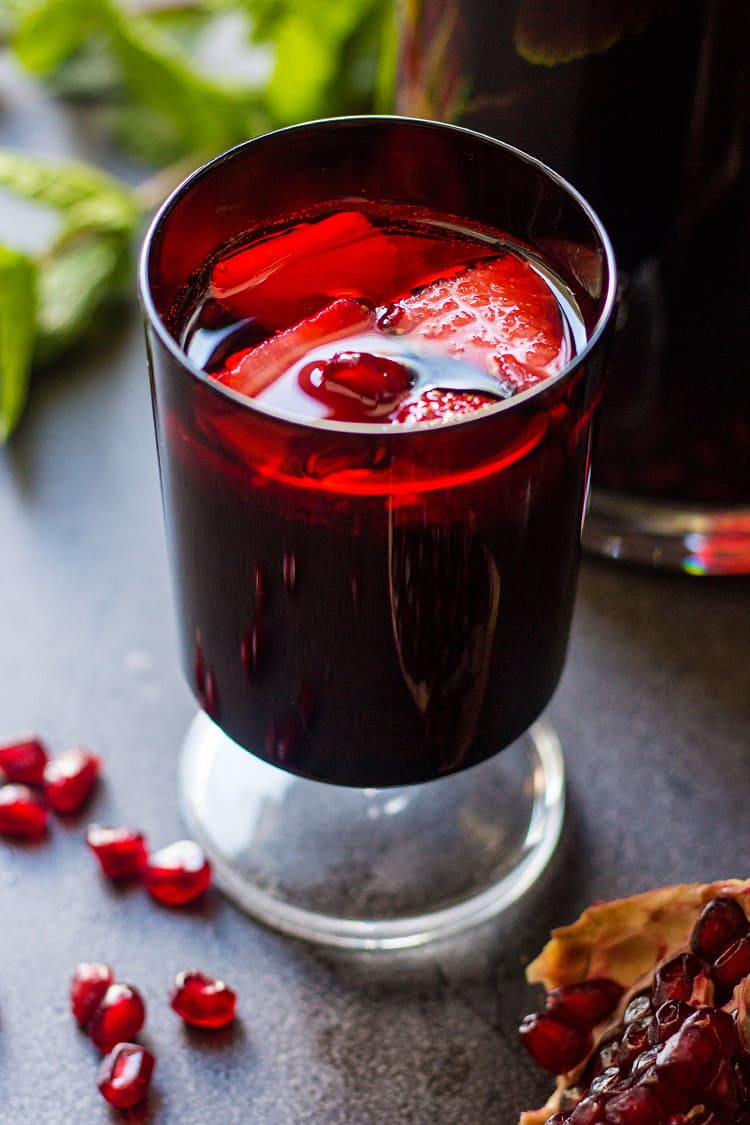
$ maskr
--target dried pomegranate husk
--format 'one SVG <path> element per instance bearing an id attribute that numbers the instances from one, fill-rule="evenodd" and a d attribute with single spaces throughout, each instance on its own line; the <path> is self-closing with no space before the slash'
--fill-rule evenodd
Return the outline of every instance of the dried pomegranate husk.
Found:
<path id="1" fill-rule="evenodd" d="M 622 1016 L 631 1000 L 652 986 L 658 969 L 682 953 L 690 955 L 691 934 L 704 907 L 715 898 L 734 899 L 741 907 L 746 919 L 750 919 L 750 880 L 729 880 L 703 884 L 681 884 L 658 888 L 626 898 L 593 904 L 572 924 L 555 930 L 541 953 L 526 969 L 528 982 L 542 984 L 548 992 L 586 981 L 606 979 L 623 986 L 623 994 L 613 1012 L 591 1029 L 591 1045 L 585 1057 L 567 1072 L 558 1075 L 555 1090 L 542 1108 L 521 1113 L 519 1125 L 544 1125 L 561 1110 L 561 1095 L 575 1086 L 586 1086 L 587 1065 L 600 1046 L 622 1030 Z M 728 996 L 719 994 L 710 975 L 700 971 L 693 980 L 689 1001 L 694 1007 L 721 1006 L 727 1013 L 736 1013 L 737 1035 L 746 1053 L 750 1050 L 750 977 L 745 977 Z M 681 1120 L 681 1114 L 665 1115 L 664 1120 Z M 720 1120 L 707 1114 L 705 1120 Z"/>

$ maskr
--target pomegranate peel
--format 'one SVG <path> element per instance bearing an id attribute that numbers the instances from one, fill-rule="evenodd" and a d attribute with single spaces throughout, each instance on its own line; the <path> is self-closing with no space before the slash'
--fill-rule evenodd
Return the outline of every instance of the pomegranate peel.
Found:
<path id="1" fill-rule="evenodd" d="M 720 928 L 710 916 L 717 899 L 738 903 L 750 933 L 750 880 L 733 879 L 704 884 L 681 884 L 658 888 L 626 898 L 593 904 L 572 924 L 556 929 L 538 957 L 527 966 L 527 981 L 542 984 L 549 993 L 605 978 L 622 987 L 622 996 L 608 1016 L 590 1027 L 592 1047 L 573 1067 L 558 1075 L 554 1092 L 542 1108 L 521 1113 L 519 1125 L 543 1125 L 568 1121 L 574 1104 L 565 1101 L 574 1087 L 586 1092 L 573 1121 L 607 1122 L 615 1120 L 647 1122 L 724 1121 L 725 1116 L 696 1116 L 695 1090 L 678 1089 L 675 1098 L 685 1106 L 668 1107 L 664 1099 L 674 1093 L 668 1079 L 676 1044 L 695 1040 L 697 1026 L 707 1023 L 713 1027 L 733 1015 L 739 1049 L 750 1047 L 750 977 L 743 976 L 728 993 L 712 976 L 715 962 L 744 939 L 736 934 L 741 922 L 738 912 L 725 923 L 723 937 L 729 946 L 711 948 L 710 964 L 699 961 L 691 950 L 709 945 Z M 666 1043 L 654 1042 L 655 1005 L 666 1003 L 679 1015 L 674 1033 L 668 1027 Z M 729 1064 L 723 1060 L 716 1074 L 706 1081 L 705 1100 L 735 1097 L 725 1073 Z M 662 1097 L 661 1110 L 638 1110 L 635 1091 L 645 1089 Z M 619 1086 L 616 1073 L 591 1070 L 601 1047 L 601 1067 L 620 1064 Z M 525 1018 L 524 1023 L 556 1014 L 549 998 L 547 1012 Z M 621 1046 L 606 1047 L 621 1034 Z M 669 1013 L 658 1007 L 662 1023 Z M 650 994 L 658 972 L 658 988 Z M 631 1118 L 628 1111 L 642 1114 Z"/>

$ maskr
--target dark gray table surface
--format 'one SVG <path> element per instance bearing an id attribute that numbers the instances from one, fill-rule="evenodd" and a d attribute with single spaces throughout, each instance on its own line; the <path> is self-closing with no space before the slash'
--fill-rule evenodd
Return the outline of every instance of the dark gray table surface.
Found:
<path id="1" fill-rule="evenodd" d="M 31 727 L 46 736 L 55 752 L 77 742 L 97 750 L 105 761 L 105 782 L 81 819 L 54 823 L 48 839 L 34 847 L 0 843 L 0 1122 L 4 1125 L 93 1125 L 118 1119 L 95 1091 L 96 1051 L 74 1028 L 67 1004 L 68 979 L 78 960 L 105 959 L 144 992 L 150 1013 L 144 1038 L 159 1058 L 149 1103 L 121 1116 L 132 1122 L 365 1125 L 513 1125 L 520 1109 L 542 1101 L 549 1083 L 525 1055 L 515 1036 L 519 1018 L 539 1000 L 524 982 L 523 965 L 539 950 L 552 926 L 568 922 L 591 900 L 637 892 L 656 884 L 750 875 L 750 647 L 750 582 L 700 580 L 628 570 L 588 560 L 582 568 L 568 667 L 549 711 L 565 746 L 569 783 L 567 820 L 559 850 L 541 882 L 503 918 L 450 943 L 419 953 L 372 956 L 323 951 L 279 936 L 248 920 L 213 889 L 195 910 L 162 909 L 136 888 L 115 890 L 100 877 L 81 840 L 88 820 L 138 825 L 157 846 L 182 836 L 174 776 L 179 743 L 195 709 L 178 669 L 140 322 L 135 308 L 116 319 L 99 341 L 34 382 L 29 413 L 15 440 L 0 452 L 0 735 Z M 0 142 L 50 151 L 92 152 L 93 141 L 6 70 L 0 71 Z M 239 992 L 239 1017 L 233 1029 L 213 1036 L 187 1033 L 164 999 L 175 972 L 193 964 L 225 976 Z"/>

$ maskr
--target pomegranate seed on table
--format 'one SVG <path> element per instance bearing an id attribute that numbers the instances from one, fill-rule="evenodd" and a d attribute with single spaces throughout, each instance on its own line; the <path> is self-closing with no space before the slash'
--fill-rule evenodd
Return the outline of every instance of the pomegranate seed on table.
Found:
<path id="1" fill-rule="evenodd" d="M 111 967 L 102 963 L 92 962 L 85 962 L 78 965 L 71 980 L 70 1002 L 73 1015 L 80 1027 L 86 1027 L 97 1008 L 103 999 L 110 985 L 114 983 L 114 973 Z"/>
<path id="2" fill-rule="evenodd" d="M 146 887 L 153 897 L 167 905 L 184 905 L 198 898 L 208 887 L 211 881 L 211 866 L 198 844 L 190 840 L 181 840 L 161 849 L 152 855 L 144 869 L 143 876 Z"/>
<path id="3" fill-rule="evenodd" d="M 46 830 L 48 818 L 47 806 L 41 796 L 24 784 L 11 783 L 0 786 L 0 834 L 22 839 L 32 839 L 40 837 Z"/>
<path id="4" fill-rule="evenodd" d="M 0 780 L 30 785 L 41 785 L 43 780 L 43 771 L 49 755 L 44 744 L 36 735 L 22 735 L 12 740 L 0 743 Z"/>
<path id="5" fill-rule="evenodd" d="M 131 878 L 140 875 L 148 860 L 148 854 L 145 836 L 139 831 L 123 827 L 112 827 L 92 824 L 87 828 L 86 839 L 87 845 L 97 858 L 104 874 L 111 879 Z"/>
<path id="6" fill-rule="evenodd" d="M 217 1029 L 225 1027 L 234 1019 L 236 1007 L 236 996 L 232 989 L 222 980 L 193 969 L 184 971 L 178 974 L 170 998 L 171 1007 L 187 1024 L 202 1028 Z"/>
<path id="7" fill-rule="evenodd" d="M 72 748 L 49 760 L 44 769 L 44 790 L 49 805 L 55 812 L 64 814 L 78 811 L 88 800 L 99 778 L 101 762 L 98 756 L 83 748 Z"/>
<path id="8" fill-rule="evenodd" d="M 89 1020 L 87 1031 L 92 1041 L 104 1053 L 111 1051 L 117 1043 L 130 1039 L 138 1033 L 145 1020 L 145 1007 L 140 995 L 134 986 L 119 982 L 110 984 Z"/>
<path id="9" fill-rule="evenodd" d="M 155 1063 L 155 1059 L 151 1052 L 139 1044 L 120 1041 L 100 1063 L 97 1086 L 103 1097 L 112 1105 L 118 1108 L 128 1108 L 140 1102 L 148 1091 Z"/>

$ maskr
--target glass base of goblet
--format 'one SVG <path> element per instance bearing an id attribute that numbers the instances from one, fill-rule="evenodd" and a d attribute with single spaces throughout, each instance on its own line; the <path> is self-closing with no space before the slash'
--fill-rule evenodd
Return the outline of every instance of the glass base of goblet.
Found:
<path id="1" fill-rule="evenodd" d="M 689 574 L 722 576 L 736 574 L 750 574 L 750 508 L 668 503 L 630 497 L 593 488 L 588 512 L 584 524 L 582 540 L 585 551 L 612 559 L 667 570 L 678 570 Z"/>
<path id="2" fill-rule="evenodd" d="M 564 813 L 564 763 L 558 738 L 547 720 L 537 721 L 523 737 L 497 755 L 473 768 L 423 784 L 383 789 L 355 789 L 320 783 L 285 772 L 248 753 L 224 734 L 203 712 L 199 712 L 184 741 L 180 766 L 180 802 L 190 830 L 212 861 L 217 885 L 246 912 L 270 926 L 296 937 L 335 946 L 369 950 L 412 947 L 457 934 L 500 913 L 526 891 L 542 872 L 557 845 Z"/>

